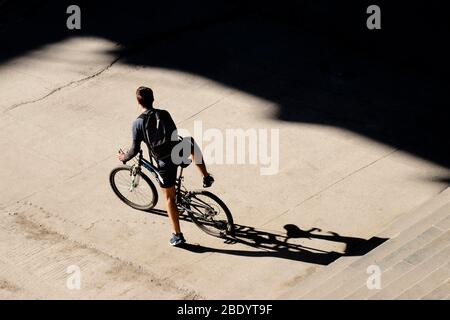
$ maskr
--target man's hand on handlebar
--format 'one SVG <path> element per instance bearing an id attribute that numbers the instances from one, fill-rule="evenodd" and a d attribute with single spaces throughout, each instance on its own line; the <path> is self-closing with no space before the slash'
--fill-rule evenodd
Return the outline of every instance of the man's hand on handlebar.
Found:
<path id="1" fill-rule="evenodd" d="M 125 155 L 124 151 L 121 149 L 119 149 L 118 153 L 118 157 L 119 161 L 123 162 L 124 164 Z"/>

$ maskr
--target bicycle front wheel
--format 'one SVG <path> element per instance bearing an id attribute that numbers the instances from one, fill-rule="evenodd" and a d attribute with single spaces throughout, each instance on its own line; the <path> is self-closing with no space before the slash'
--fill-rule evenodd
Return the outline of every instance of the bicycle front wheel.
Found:
<path id="1" fill-rule="evenodd" d="M 232 235 L 234 230 L 234 225 L 232 216 L 230 211 L 223 201 L 211 192 L 203 190 L 199 191 L 190 192 L 186 210 L 192 221 L 201 229 L 208 234 L 219 237 L 224 237 L 227 235 Z"/>
<path id="2" fill-rule="evenodd" d="M 109 178 L 112 189 L 119 198 L 121 200 L 132 208 L 139 210 L 147 211 L 155 207 L 158 200 L 158 194 L 155 185 L 151 182 L 150 178 L 141 172 L 139 172 L 139 182 L 133 184 L 132 173 L 131 174 L 132 166 L 123 165 L 112 170 Z"/>

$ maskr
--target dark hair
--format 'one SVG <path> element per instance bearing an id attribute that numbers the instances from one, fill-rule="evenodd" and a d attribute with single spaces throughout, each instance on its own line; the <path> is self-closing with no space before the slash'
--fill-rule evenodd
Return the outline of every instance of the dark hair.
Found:
<path id="1" fill-rule="evenodd" d="M 142 86 L 138 88 L 136 94 L 138 102 L 144 107 L 148 109 L 151 108 L 154 100 L 153 90 L 147 87 Z"/>

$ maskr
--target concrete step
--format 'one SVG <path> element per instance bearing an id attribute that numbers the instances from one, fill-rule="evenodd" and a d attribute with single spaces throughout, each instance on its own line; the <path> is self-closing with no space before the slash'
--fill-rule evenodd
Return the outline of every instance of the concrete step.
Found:
<path id="1" fill-rule="evenodd" d="M 439 222 L 434 225 L 436 227 L 444 231 L 450 230 L 450 213 L 449 216 L 448 216 Z"/>
<path id="2" fill-rule="evenodd" d="M 440 230 L 434 227 L 431 227 L 415 239 L 409 242 L 399 249 L 380 260 L 376 261 L 372 261 L 372 265 L 376 265 L 381 269 L 382 275 L 382 286 L 385 286 L 413 268 L 415 266 L 407 259 L 413 259 L 417 254 L 418 250 L 423 250 L 421 255 L 417 256 L 416 260 L 421 259 L 423 260 L 429 257 L 447 245 L 450 234 L 445 234 Z M 373 294 L 374 291 L 367 288 L 366 282 L 369 276 L 366 271 L 368 267 L 354 269 L 349 275 L 352 277 L 350 281 L 324 297 L 328 299 L 341 299 L 345 297 L 353 299 L 363 299 Z"/>
<path id="3" fill-rule="evenodd" d="M 450 246 L 447 246 L 446 248 L 437 253 L 433 256 L 425 261 L 421 263 L 411 270 L 396 280 L 386 287 L 384 287 L 376 294 L 369 298 L 371 299 L 393 299 L 405 291 L 405 288 L 408 288 L 416 284 L 447 263 L 450 255 Z"/>
<path id="4" fill-rule="evenodd" d="M 307 293 L 319 285 L 323 284 L 330 278 L 334 275 L 339 273 L 347 268 L 349 264 L 357 260 L 360 257 L 354 256 L 349 257 L 342 257 L 337 260 L 330 265 L 322 267 L 318 267 L 314 273 L 308 277 L 303 279 L 296 287 L 277 298 L 280 299 L 297 299 L 303 295 Z"/>
<path id="5" fill-rule="evenodd" d="M 303 298 L 314 299 L 325 298 L 342 298 L 358 288 L 366 285 L 366 281 L 368 277 L 367 268 L 371 265 L 378 265 L 383 270 L 389 268 L 397 263 L 419 248 L 429 243 L 441 235 L 443 231 L 434 227 L 428 227 L 433 224 L 431 221 L 440 221 L 449 215 L 450 204 L 448 204 L 420 220 L 415 223 L 394 238 L 375 249 L 365 256 L 358 258 L 340 272 L 334 274 L 323 283 L 301 297 Z"/>
<path id="6" fill-rule="evenodd" d="M 446 188 L 446 189 L 415 209 L 409 212 L 404 213 L 391 223 L 384 231 L 379 234 L 380 237 L 386 237 L 393 238 L 397 236 L 406 229 L 407 229 L 416 224 L 420 221 L 428 225 L 428 226 L 432 225 L 438 221 L 442 219 L 434 220 L 433 213 L 439 210 L 443 207 L 450 204 L 450 188 Z"/>
<path id="7" fill-rule="evenodd" d="M 285 299 L 312 298 L 326 295 L 340 287 L 344 287 L 349 284 L 349 280 L 354 274 L 355 270 L 362 270 L 364 275 L 364 279 L 367 279 L 366 270 L 368 266 L 377 262 L 388 256 L 390 260 L 395 255 L 397 251 L 409 242 L 414 239 L 417 245 L 424 245 L 441 235 L 448 223 L 448 208 L 450 208 L 450 188 L 448 188 L 432 199 L 423 204 L 409 214 L 405 214 L 388 226 L 379 236 L 390 238 L 386 243 L 374 249 L 367 255 L 363 257 L 342 257 L 329 266 L 323 267 L 301 282 L 291 290 L 278 298 Z M 409 254 L 414 248 L 410 247 L 404 248 L 402 258 Z M 439 227 L 429 230 L 431 225 L 436 224 L 436 221 L 440 221 Z M 340 278 L 343 273 L 347 273 L 347 276 Z M 392 264 L 398 260 L 392 259 Z M 360 283 L 356 283 L 357 288 Z"/>
<path id="8" fill-rule="evenodd" d="M 416 265 L 449 244 L 450 242 L 449 231 L 439 234 L 440 229 L 432 227 L 423 234 L 434 234 L 439 236 L 425 246 L 422 247 L 422 235 L 411 241 L 402 248 L 387 257 L 378 263 L 382 271 L 383 284 L 387 285 L 403 274 L 411 269 Z M 349 288 L 341 288 L 345 298 L 348 299 L 365 299 L 369 297 L 373 294 L 373 291 L 368 289 L 366 285 L 361 283 L 365 279 L 367 278 L 367 275 L 362 275 L 359 280 L 354 279 L 357 284 L 358 280 L 361 284 L 360 287 L 349 295 L 348 295 L 343 292 L 348 292 Z M 413 250 L 417 250 L 403 260 L 405 253 L 411 252 Z M 393 262 L 397 265 L 392 266 Z"/>
<path id="9" fill-rule="evenodd" d="M 450 262 L 446 262 L 448 263 L 433 272 L 421 281 L 406 290 L 401 294 L 394 299 L 407 300 L 419 299 L 422 297 L 432 292 L 446 282 L 450 277 Z M 450 294 L 450 287 L 449 289 L 448 293 Z"/>
<path id="10" fill-rule="evenodd" d="M 448 278 L 445 283 L 442 284 L 442 285 L 435 289 L 431 292 L 425 295 L 420 299 L 425 300 L 436 300 L 449 299 L 450 289 L 450 278 Z"/>
<path id="11" fill-rule="evenodd" d="M 435 239 L 434 235 L 439 236 L 444 230 L 439 228 L 431 227 L 434 223 L 447 219 L 450 214 L 450 197 L 447 204 L 439 208 L 414 224 L 405 229 L 399 234 L 395 236 L 391 236 L 389 240 L 381 246 L 355 262 L 352 266 L 357 267 L 367 265 L 367 262 L 380 261 L 382 256 L 387 267 L 393 265 L 398 259 L 399 255 L 406 254 L 410 252 L 427 241 L 426 236 L 421 243 L 418 238 L 423 234 L 427 234 L 430 236 L 429 240 Z M 384 235 L 389 238 L 389 232 L 383 232 Z M 398 227 L 394 226 L 395 230 Z"/>

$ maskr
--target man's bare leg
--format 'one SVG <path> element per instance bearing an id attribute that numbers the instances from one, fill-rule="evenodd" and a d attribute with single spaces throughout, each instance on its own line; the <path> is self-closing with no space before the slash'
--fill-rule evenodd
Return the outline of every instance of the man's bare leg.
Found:
<path id="1" fill-rule="evenodd" d="M 195 164 L 200 171 L 203 176 L 204 177 L 210 176 L 206 168 L 205 162 L 204 162 L 202 153 L 199 147 L 193 138 L 191 136 L 191 141 L 192 145 L 191 152 L 192 159 Z"/>
<path id="2" fill-rule="evenodd" d="M 179 220 L 179 213 L 176 204 L 175 194 L 176 194 L 175 190 L 175 186 L 171 186 L 173 187 L 166 188 L 162 188 L 163 193 L 166 200 L 166 207 L 171 225 L 173 230 L 175 234 L 180 234 L 181 232 Z"/>

